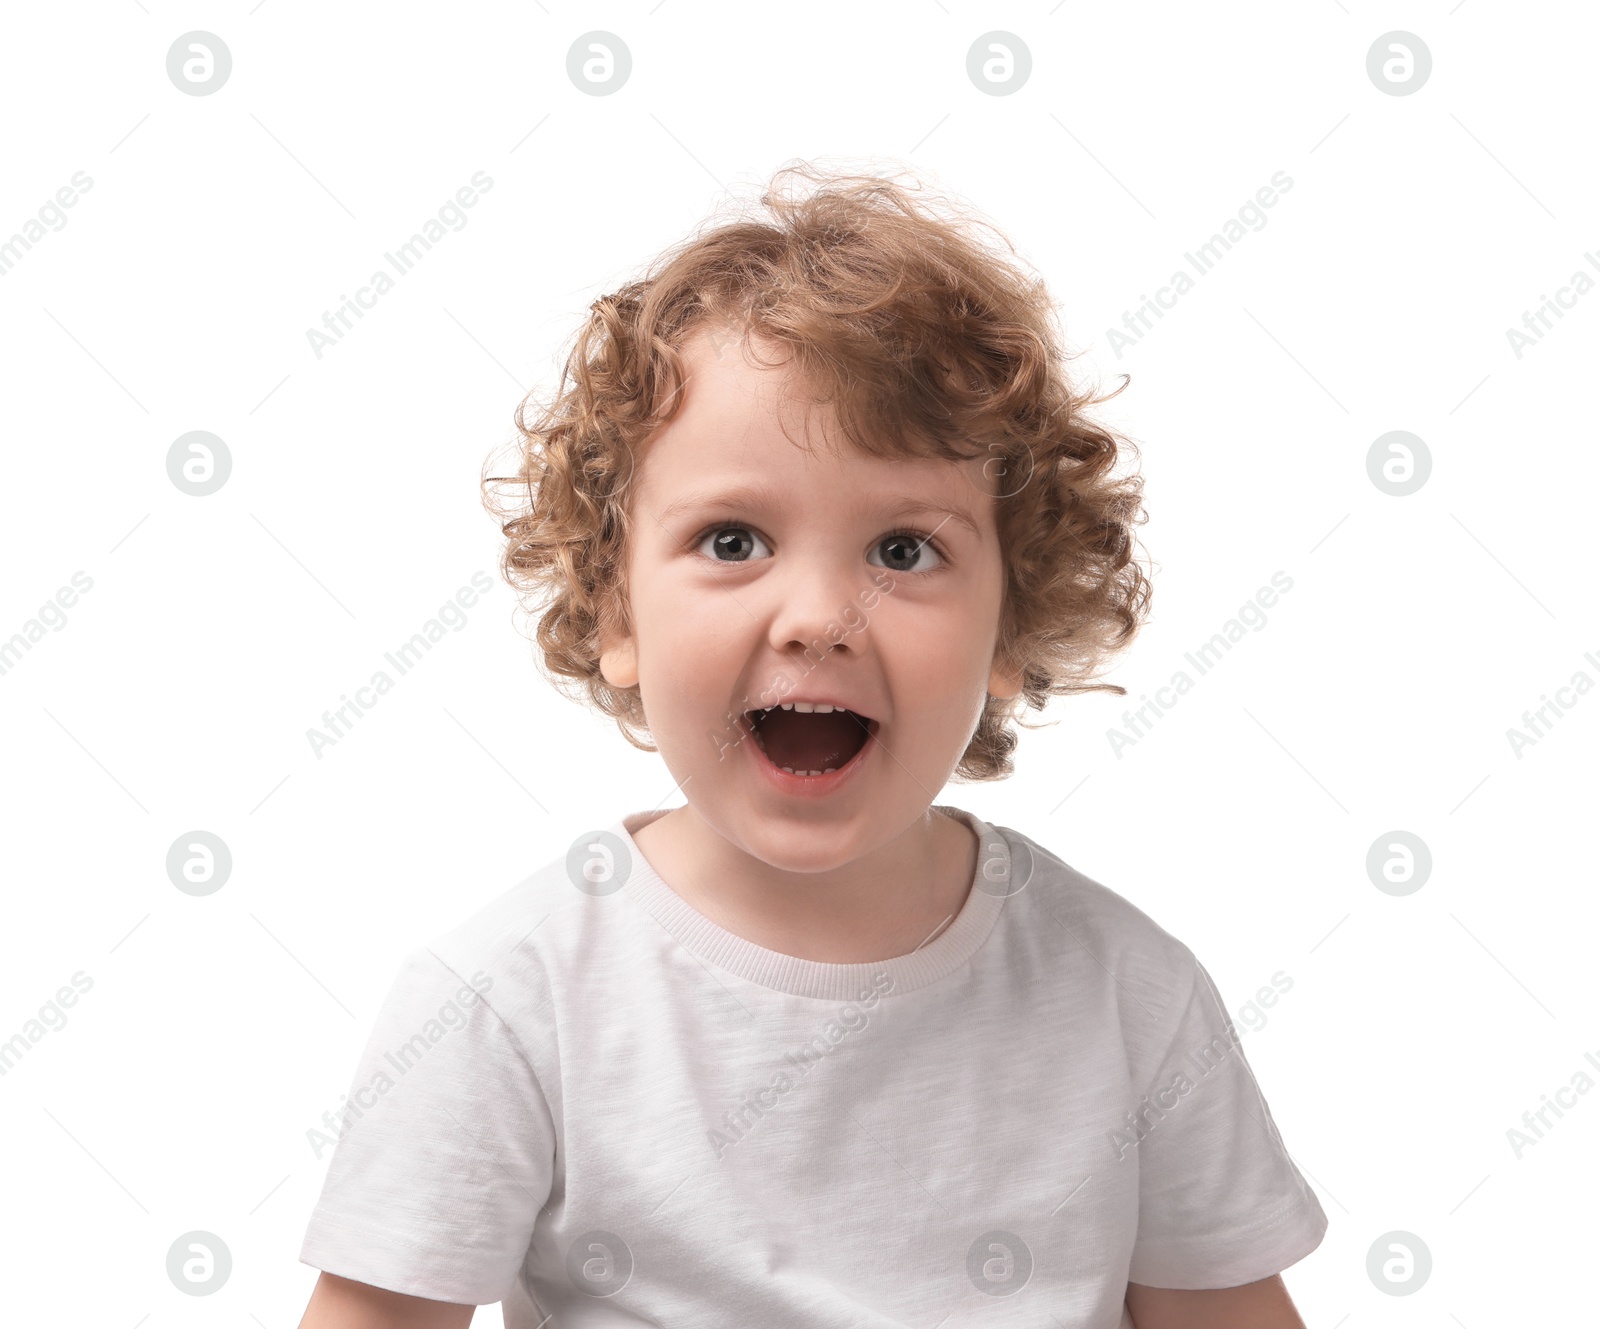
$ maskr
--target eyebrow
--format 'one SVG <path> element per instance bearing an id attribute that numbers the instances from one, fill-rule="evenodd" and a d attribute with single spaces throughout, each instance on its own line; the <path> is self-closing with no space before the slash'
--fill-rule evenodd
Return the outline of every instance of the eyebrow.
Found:
<path id="1" fill-rule="evenodd" d="M 715 490 L 698 491 L 686 495 L 667 505 L 658 516 L 664 522 L 681 513 L 692 509 L 721 507 L 757 510 L 771 510 L 784 506 L 779 495 L 770 489 L 751 485 L 742 485 Z M 891 520 L 918 514 L 940 513 L 962 525 L 975 537 L 981 539 L 982 534 L 975 520 L 965 509 L 954 504 L 906 496 L 901 502 L 887 504 L 876 510 L 882 518 Z M 863 509 L 871 505 L 863 503 L 856 506 Z"/>

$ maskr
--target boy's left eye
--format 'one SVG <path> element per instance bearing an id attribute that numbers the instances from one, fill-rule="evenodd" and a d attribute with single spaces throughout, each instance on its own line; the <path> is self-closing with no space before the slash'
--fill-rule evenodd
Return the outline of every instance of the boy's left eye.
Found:
<path id="1" fill-rule="evenodd" d="M 893 559 L 910 559 L 916 564 L 924 563 L 930 554 L 937 560 L 932 567 L 919 566 L 903 567 L 891 564 L 891 570 L 910 572 L 931 572 L 943 566 L 943 559 L 925 533 L 904 531 L 887 535 L 880 540 L 874 551 L 889 548 L 894 550 Z"/>
<path id="2" fill-rule="evenodd" d="M 889 562 L 885 565 L 891 570 L 912 573 L 932 572 L 943 565 L 943 558 L 925 533 L 913 531 L 898 531 L 882 537 L 873 549 L 874 553 L 887 549 Z M 763 539 L 747 527 L 728 525 L 708 530 L 696 546 L 703 550 L 709 541 L 712 552 L 708 555 L 715 561 L 726 563 L 750 562 L 754 553 L 745 547 L 753 543 L 767 548 Z M 920 566 L 927 563 L 930 555 L 936 560 L 932 567 Z"/>

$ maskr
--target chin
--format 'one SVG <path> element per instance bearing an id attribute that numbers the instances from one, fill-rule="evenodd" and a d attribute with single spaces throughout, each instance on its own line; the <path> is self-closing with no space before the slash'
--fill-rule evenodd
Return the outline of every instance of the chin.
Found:
<path id="1" fill-rule="evenodd" d="M 713 824 L 732 843 L 776 870 L 797 873 L 822 873 L 841 868 L 877 848 L 870 832 L 883 826 L 882 818 L 873 816 L 865 808 L 856 809 L 856 815 L 841 820 L 837 814 L 816 808 L 768 811 L 754 805 L 730 820 L 729 834 Z"/>

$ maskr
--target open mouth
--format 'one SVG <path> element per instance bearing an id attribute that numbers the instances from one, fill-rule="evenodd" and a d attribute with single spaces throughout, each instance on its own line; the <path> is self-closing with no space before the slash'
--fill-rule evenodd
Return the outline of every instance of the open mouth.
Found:
<path id="1" fill-rule="evenodd" d="M 782 770 L 797 775 L 825 775 L 843 767 L 859 754 L 877 728 L 877 721 L 845 709 L 801 711 L 780 706 L 746 712 L 745 720 L 750 732 L 768 761 Z"/>

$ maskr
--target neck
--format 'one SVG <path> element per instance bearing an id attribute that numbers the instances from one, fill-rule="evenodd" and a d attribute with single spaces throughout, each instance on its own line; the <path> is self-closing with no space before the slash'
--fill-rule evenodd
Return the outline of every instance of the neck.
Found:
<path id="1" fill-rule="evenodd" d="M 846 863 L 809 872 L 779 868 L 732 842 L 687 804 L 639 829 L 633 838 L 659 876 L 686 902 L 724 929 L 767 949 L 821 963 L 868 963 L 912 953 L 947 929 L 967 900 L 979 847 L 969 827 L 930 808 L 892 840 Z"/>

